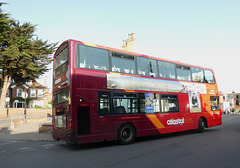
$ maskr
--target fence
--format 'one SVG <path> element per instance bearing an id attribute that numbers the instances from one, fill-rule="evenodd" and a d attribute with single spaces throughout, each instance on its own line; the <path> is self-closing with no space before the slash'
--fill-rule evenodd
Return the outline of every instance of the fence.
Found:
<path id="1" fill-rule="evenodd" d="M 21 118 L 21 116 L 24 116 L 24 108 L 9 108 L 8 111 L 8 116 L 7 113 L 7 108 L 3 109 L 1 109 L 0 112 L 0 119 L 7 118 L 7 117 L 12 118 L 16 118 L 14 117 Z M 52 114 L 52 109 L 41 109 L 27 108 L 26 110 L 26 114 L 29 119 L 32 116 L 45 116 L 45 117 L 53 115 Z"/>

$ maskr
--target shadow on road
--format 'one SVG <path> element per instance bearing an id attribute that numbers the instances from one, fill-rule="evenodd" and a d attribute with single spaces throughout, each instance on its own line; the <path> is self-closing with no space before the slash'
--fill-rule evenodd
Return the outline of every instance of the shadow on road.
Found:
<path id="1" fill-rule="evenodd" d="M 9 130 L 9 127 L 1 127 L 0 132 L 1 133 L 7 134 L 11 134 L 11 130 Z"/>
<path id="2" fill-rule="evenodd" d="M 121 147 L 121 146 L 125 147 L 127 145 L 120 145 L 115 141 L 112 141 L 108 142 L 103 142 L 87 144 L 69 144 L 63 143 L 58 145 L 66 149 L 71 151 L 88 150 L 99 148 L 105 148 L 117 146 Z M 146 143 L 151 143 L 151 141 L 154 141 L 159 140 L 159 141 L 167 139 L 174 138 L 180 136 L 186 136 L 190 135 L 199 134 L 196 130 L 187 130 L 189 131 L 178 132 L 166 134 L 157 135 L 142 137 L 137 138 L 133 144 L 129 144 L 131 145 L 148 142 Z M 204 133 L 202 134 L 209 132 L 213 132 L 217 131 L 217 129 L 211 128 L 210 129 L 206 129 Z"/>

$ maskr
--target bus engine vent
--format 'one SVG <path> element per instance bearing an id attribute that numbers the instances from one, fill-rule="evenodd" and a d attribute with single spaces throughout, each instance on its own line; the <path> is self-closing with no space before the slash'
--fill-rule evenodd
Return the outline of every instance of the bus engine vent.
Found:
<path id="1" fill-rule="evenodd" d="M 79 135 L 83 135 L 90 134 L 90 108 L 88 107 L 77 107 L 77 129 L 78 129 L 77 131 Z"/>

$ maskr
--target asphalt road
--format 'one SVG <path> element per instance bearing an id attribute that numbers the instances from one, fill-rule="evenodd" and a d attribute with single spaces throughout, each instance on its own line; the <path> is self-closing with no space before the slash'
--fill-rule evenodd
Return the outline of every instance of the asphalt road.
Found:
<path id="1" fill-rule="evenodd" d="M 38 142 L 0 141 L 0 164 L 2 168 L 12 167 L 11 168 L 17 167 L 21 168 L 30 167 L 38 168 L 47 167 L 68 168 L 72 167 L 85 168 L 138 168 L 142 167 L 153 168 L 232 168 L 240 168 L 240 114 L 233 114 L 224 117 L 222 126 L 207 129 L 203 134 L 192 131 L 149 137 L 139 138 L 134 144 L 123 146 L 112 142 L 108 143 L 102 143 L 86 145 L 68 145 L 63 142 Z"/>

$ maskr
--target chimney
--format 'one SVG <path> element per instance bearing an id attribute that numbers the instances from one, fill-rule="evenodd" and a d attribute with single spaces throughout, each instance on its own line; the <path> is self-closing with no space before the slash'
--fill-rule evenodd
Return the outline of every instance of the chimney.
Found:
<path id="1" fill-rule="evenodd" d="M 123 40 L 123 44 L 122 49 L 128 51 L 134 52 L 134 48 L 135 38 L 135 33 L 131 33 L 133 34 L 128 34 L 128 39 L 127 40 Z"/>

